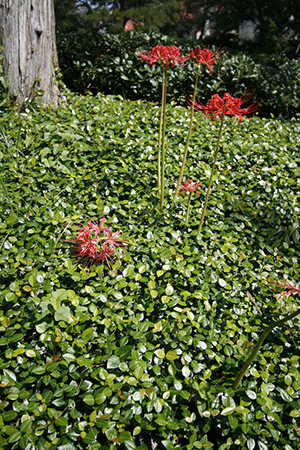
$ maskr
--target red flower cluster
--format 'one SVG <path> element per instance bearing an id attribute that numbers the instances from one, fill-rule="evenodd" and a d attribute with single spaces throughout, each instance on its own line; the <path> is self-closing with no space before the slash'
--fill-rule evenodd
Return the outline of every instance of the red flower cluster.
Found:
<path id="1" fill-rule="evenodd" d="M 291 294 L 297 293 L 300 298 L 300 282 L 298 286 L 298 287 L 291 284 L 290 281 L 286 280 L 277 280 L 280 282 L 274 282 L 274 284 L 284 290 L 279 291 L 284 297 L 285 295 L 287 300 Z"/>
<path id="2" fill-rule="evenodd" d="M 176 63 L 182 64 L 190 57 L 181 57 L 179 48 L 173 45 L 171 46 L 167 46 L 161 45 L 163 46 L 155 46 L 149 53 L 137 51 L 138 56 L 140 59 L 148 62 L 150 66 L 153 66 L 155 62 L 161 62 L 162 65 L 166 65 L 168 67 L 171 63 L 173 68 Z"/>
<path id="3" fill-rule="evenodd" d="M 189 101 L 190 106 L 196 111 L 199 111 L 204 113 L 206 117 L 210 117 L 213 122 L 217 116 L 222 117 L 226 115 L 237 116 L 241 122 L 242 120 L 242 116 L 247 114 L 251 114 L 257 111 L 258 107 L 256 103 L 254 103 L 247 107 L 243 108 L 241 106 L 251 100 L 251 96 L 247 97 L 243 96 L 240 98 L 233 97 L 229 94 L 225 93 L 222 99 L 217 93 L 207 102 L 206 106 L 200 103 Z"/>
<path id="4" fill-rule="evenodd" d="M 99 224 L 94 224 L 93 222 L 89 221 L 87 225 L 75 228 L 77 233 L 73 235 L 73 239 L 68 241 L 73 243 L 75 256 L 84 260 L 88 265 L 97 264 L 101 262 L 103 265 L 105 261 L 111 269 L 109 259 L 114 262 L 111 256 L 115 254 L 116 250 L 116 246 L 124 246 L 125 244 L 119 237 L 119 232 L 114 233 L 110 227 L 104 227 L 103 225 L 106 219 L 102 218 Z"/>
<path id="5" fill-rule="evenodd" d="M 194 50 L 190 48 L 190 53 L 189 58 L 195 61 L 198 66 L 202 63 L 204 64 L 208 67 L 210 74 L 212 70 L 212 66 L 216 63 L 216 59 L 221 55 L 217 52 L 213 52 L 207 49 L 206 48 L 202 49 L 198 46 L 196 46 Z"/>
<path id="6" fill-rule="evenodd" d="M 191 180 L 192 179 L 188 179 L 184 181 L 182 181 L 181 186 L 179 192 L 179 194 L 185 195 L 188 192 L 195 192 L 199 195 L 201 195 L 201 193 L 197 190 L 196 189 L 197 186 L 203 186 L 199 183 L 197 183 Z"/>

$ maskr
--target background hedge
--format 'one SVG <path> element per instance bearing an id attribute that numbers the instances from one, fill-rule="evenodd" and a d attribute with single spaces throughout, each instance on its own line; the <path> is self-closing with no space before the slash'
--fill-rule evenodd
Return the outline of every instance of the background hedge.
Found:
<path id="1" fill-rule="evenodd" d="M 183 54 L 188 54 L 190 48 L 199 45 L 199 41 L 190 41 L 186 40 L 178 42 L 171 38 L 156 33 L 148 34 L 132 32 L 117 34 L 103 34 L 92 38 L 78 35 L 58 36 L 58 45 L 59 65 L 62 72 L 62 79 L 71 90 L 82 94 L 88 90 L 94 93 L 100 92 L 111 95 L 121 95 L 125 98 L 133 100 L 141 99 L 154 102 L 160 101 L 162 77 L 161 68 L 157 65 L 151 69 L 147 64 L 137 59 L 135 55 L 136 49 L 149 51 L 156 45 L 181 45 Z M 234 96 L 240 96 L 248 89 L 254 93 L 254 98 L 259 100 L 261 106 L 259 114 L 263 117 L 284 115 L 290 117 L 300 112 L 299 106 L 300 92 L 300 61 L 277 56 L 252 55 L 240 52 L 233 52 L 224 48 L 221 60 L 211 75 L 207 75 L 207 70 L 203 65 L 198 90 L 198 96 L 201 101 L 207 101 L 214 94 L 228 92 Z M 168 98 L 180 104 L 185 104 L 185 97 L 190 95 L 193 91 L 195 75 L 194 63 L 190 62 L 183 67 L 177 66 L 168 71 Z"/>

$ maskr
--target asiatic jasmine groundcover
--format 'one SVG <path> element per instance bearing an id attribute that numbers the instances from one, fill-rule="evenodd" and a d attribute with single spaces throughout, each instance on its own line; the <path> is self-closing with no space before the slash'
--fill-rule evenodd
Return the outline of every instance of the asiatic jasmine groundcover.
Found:
<path id="1" fill-rule="evenodd" d="M 287 299 L 280 296 L 277 281 L 287 279 L 295 285 L 299 284 L 299 263 L 300 127 L 297 120 L 245 117 L 242 121 L 226 118 L 205 220 L 200 236 L 197 232 L 205 195 L 192 194 L 190 218 L 186 226 L 187 196 L 179 196 L 175 206 L 171 209 L 189 125 L 189 111 L 174 104 L 166 105 L 165 208 L 161 212 L 157 184 L 157 146 L 160 117 L 160 105 L 108 96 L 78 96 L 66 94 L 56 112 L 29 102 L 22 112 L 14 109 L 1 112 L 0 247 L 0 449 L 44 449 L 70 450 L 81 449 L 228 449 L 299 449 L 300 416 L 299 317 L 270 332 L 237 389 L 232 389 L 235 379 L 262 332 L 270 323 L 297 307 L 297 291 Z M 184 178 L 207 187 L 217 138 L 218 123 L 196 113 Z M 103 217 L 113 236 L 122 238 L 124 245 L 117 245 L 110 263 L 88 264 L 74 253 L 68 233 L 92 223 L 98 225 Z"/>

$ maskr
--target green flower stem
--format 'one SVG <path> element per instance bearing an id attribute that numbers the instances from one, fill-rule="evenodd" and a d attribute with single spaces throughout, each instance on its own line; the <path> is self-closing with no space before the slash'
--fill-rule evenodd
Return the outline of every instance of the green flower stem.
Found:
<path id="1" fill-rule="evenodd" d="M 161 179 L 161 153 L 162 137 L 163 121 L 164 111 L 163 104 L 164 106 L 165 90 L 165 84 L 163 81 L 162 86 L 162 91 L 161 110 L 160 121 L 159 134 L 158 153 L 158 189 L 160 193 Z M 164 66 L 163 68 L 163 78 L 164 76 Z"/>
<path id="2" fill-rule="evenodd" d="M 173 201 L 171 207 L 172 209 L 174 206 L 178 196 L 178 194 L 182 180 L 186 161 L 188 152 L 190 139 L 192 131 L 193 120 L 194 114 L 194 110 L 195 109 L 191 108 L 191 112 L 190 119 L 189 128 L 185 149 L 183 159 L 181 166 L 180 174 L 177 183 L 176 190 Z M 198 66 L 195 82 L 193 97 L 193 101 L 194 103 L 196 97 L 197 87 L 200 69 L 200 63 Z"/>
<path id="3" fill-rule="evenodd" d="M 201 232 L 207 207 L 209 197 L 211 188 L 212 180 L 214 173 L 215 166 L 219 149 L 222 131 L 224 120 L 224 116 L 222 116 L 221 121 L 218 137 L 216 149 L 215 151 L 213 164 L 209 181 L 206 197 L 199 226 L 198 230 L 198 234 L 202 233 Z"/>
<path id="4" fill-rule="evenodd" d="M 160 197 L 160 205 L 161 209 L 163 209 L 164 199 L 164 177 L 165 155 L 165 139 L 166 117 L 166 104 L 167 82 L 167 67 L 165 64 L 163 67 L 163 90 L 162 109 L 163 115 L 162 126 L 161 147 L 161 176 Z"/>
<path id="5" fill-rule="evenodd" d="M 187 211 L 186 216 L 186 225 L 188 225 L 189 215 L 190 210 L 190 206 L 192 191 L 190 191 L 188 199 Z"/>
<path id="6" fill-rule="evenodd" d="M 299 309 L 294 312 L 286 316 L 282 319 L 272 323 L 272 324 L 267 327 L 267 328 L 262 334 L 252 351 L 249 357 L 237 376 L 233 385 L 233 389 L 237 389 L 242 379 L 248 368 L 255 358 L 263 342 L 272 329 L 276 327 L 281 325 L 287 321 L 292 319 L 298 315 L 299 313 L 300 315 L 300 309 Z"/>

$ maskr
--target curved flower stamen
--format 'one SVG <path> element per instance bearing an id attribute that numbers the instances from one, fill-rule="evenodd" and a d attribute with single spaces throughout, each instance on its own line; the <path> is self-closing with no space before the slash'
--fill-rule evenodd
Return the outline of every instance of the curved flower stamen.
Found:
<path id="1" fill-rule="evenodd" d="M 176 63 L 183 64 L 190 56 L 184 57 L 180 56 L 180 51 L 178 47 L 173 45 L 171 46 L 167 46 L 161 45 L 163 46 L 155 46 L 149 53 L 145 52 L 137 51 L 138 57 L 143 60 L 148 62 L 150 66 L 153 66 L 155 62 L 159 62 L 167 67 L 171 64 L 173 68 Z"/>
<path id="2" fill-rule="evenodd" d="M 278 291 L 280 294 L 280 296 L 285 296 L 287 301 L 287 299 L 292 295 L 297 293 L 300 298 L 300 282 L 298 286 L 294 286 L 290 281 L 286 279 L 282 280 L 278 279 L 278 282 L 275 282 L 274 280 L 274 284 L 280 288 L 282 289 Z"/>
<path id="3" fill-rule="evenodd" d="M 198 66 L 203 63 L 204 64 L 208 67 L 210 74 L 212 71 L 212 67 L 216 62 L 217 58 L 220 56 L 221 52 L 215 51 L 217 52 L 213 52 L 206 48 L 202 49 L 198 46 L 196 46 L 194 50 L 191 47 L 190 52 L 189 59 L 191 59 L 196 62 Z"/>
<path id="4" fill-rule="evenodd" d="M 102 218 L 99 224 L 89 221 L 87 225 L 75 226 L 75 232 L 68 241 L 73 244 L 74 256 L 79 258 L 86 262 L 88 266 L 95 264 L 102 263 L 102 265 L 106 262 L 110 269 L 109 259 L 114 262 L 112 257 L 116 252 L 116 246 L 126 246 L 126 242 L 120 238 L 120 232 L 113 232 L 112 228 L 103 226 L 106 219 Z"/>
<path id="5" fill-rule="evenodd" d="M 188 100 L 189 105 L 196 111 L 203 112 L 206 117 L 210 117 L 213 122 L 216 117 L 222 118 L 226 115 L 234 116 L 238 117 L 239 121 L 242 121 L 242 115 L 252 114 L 258 110 L 258 106 L 256 102 L 246 107 L 242 107 L 243 105 L 251 100 L 252 96 L 246 96 L 245 94 L 240 98 L 233 97 L 229 94 L 225 93 L 222 99 L 217 93 L 204 105 L 195 101 Z"/>
<path id="6" fill-rule="evenodd" d="M 198 186 L 203 186 L 199 183 L 196 183 L 196 182 L 190 179 L 188 179 L 184 181 L 183 180 L 180 186 L 179 193 L 180 194 L 184 195 L 188 192 L 194 192 L 198 194 L 198 195 L 202 195 L 201 194 L 196 188 Z"/>

